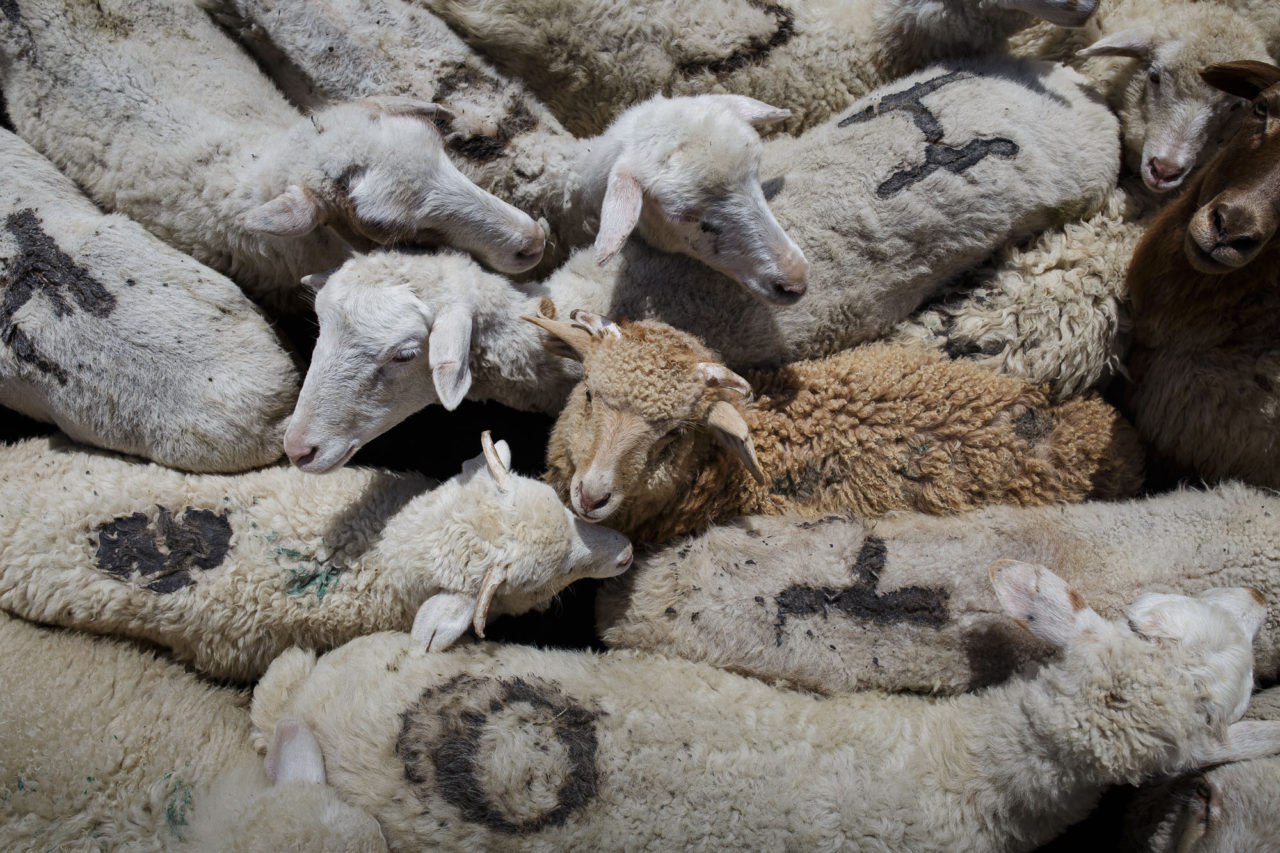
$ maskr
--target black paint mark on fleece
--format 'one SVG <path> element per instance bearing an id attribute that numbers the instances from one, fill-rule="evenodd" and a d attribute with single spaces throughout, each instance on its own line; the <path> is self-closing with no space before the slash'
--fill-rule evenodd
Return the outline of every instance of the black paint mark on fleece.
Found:
<path id="1" fill-rule="evenodd" d="M 55 316 L 62 318 L 73 312 L 72 301 L 82 310 L 98 318 L 109 316 L 116 308 L 116 299 L 106 288 L 62 251 L 44 230 L 33 209 L 25 209 L 9 215 L 5 221 L 5 228 L 17 241 L 18 247 L 0 285 L 4 287 L 3 299 L 0 303 L 0 338 L 18 359 L 53 377 L 60 384 L 65 385 L 68 379 L 66 371 L 45 356 L 14 320 L 15 314 L 38 292 L 52 304 Z"/>
<path id="2" fill-rule="evenodd" d="M 990 155 L 1013 158 L 1020 148 L 1011 140 L 999 137 L 991 139 L 973 139 L 959 147 L 942 144 L 944 131 L 936 116 L 920 102 L 922 98 L 954 82 L 977 76 L 971 72 L 955 71 L 916 84 L 904 91 L 886 95 L 874 104 L 841 120 L 837 125 L 841 128 L 868 121 L 878 116 L 893 112 L 906 112 L 925 137 L 925 163 L 912 169 L 898 171 L 877 187 L 877 196 L 888 199 L 940 169 L 961 173 Z"/>
<path id="3" fill-rule="evenodd" d="M 11 24 L 18 24 L 21 20 L 21 12 L 19 7 L 18 0 L 0 0 L 0 10 Z"/>
<path id="4" fill-rule="evenodd" d="M 947 603 L 949 596 L 946 590 L 917 587 L 906 587 L 884 594 L 877 593 L 878 583 L 886 562 L 887 546 L 882 538 L 867 537 L 852 567 L 855 583 L 843 589 L 792 585 L 774 597 L 779 611 L 775 624 L 775 641 L 780 647 L 788 617 L 802 617 L 821 613 L 825 618 L 832 609 L 853 620 L 867 620 L 882 624 L 906 622 L 939 628 L 948 621 Z"/>
<path id="5" fill-rule="evenodd" d="M 488 162 L 501 156 L 512 139 L 535 128 L 537 122 L 524 100 L 516 95 L 508 99 L 493 135 L 478 133 L 466 135 L 453 129 L 453 116 L 437 115 L 433 120 L 449 149 L 474 162 Z M 459 93 L 464 97 L 475 92 L 483 92 L 491 99 L 501 96 L 504 85 L 499 79 L 462 62 L 456 69 L 440 77 L 432 100 L 448 106 L 450 97 Z"/>
<path id="6" fill-rule="evenodd" d="M 457 810 L 465 820 L 505 834 L 525 834 L 561 824 L 596 797 L 598 784 L 596 713 L 586 709 L 552 683 L 533 678 L 500 679 L 459 675 L 436 689 L 428 689 L 401 716 L 402 726 L 395 751 L 404 763 L 406 777 L 424 805 L 442 799 Z M 534 817 L 516 820 L 502 810 L 484 790 L 477 769 L 484 727 L 500 720 L 508 726 L 513 716 L 517 725 L 531 727 L 555 737 L 563 748 L 568 761 L 554 807 Z M 520 757 L 505 753 L 502 759 L 516 761 Z M 503 791 L 504 799 L 519 792 Z"/>
<path id="7" fill-rule="evenodd" d="M 750 38 L 745 46 L 720 59 L 690 61 L 681 65 L 679 70 L 687 77 L 706 71 L 716 75 L 738 70 L 751 64 L 763 62 L 773 50 L 789 42 L 795 36 L 794 15 L 790 10 L 776 4 L 759 2 L 759 0 L 748 0 L 748 4 L 775 18 L 776 28 L 773 34 L 767 39 L 756 37 Z"/>
<path id="8" fill-rule="evenodd" d="M 100 539 L 96 556 L 98 568 L 122 580 L 128 580 L 137 573 L 147 588 L 158 593 L 168 593 L 194 583 L 193 571 L 206 571 L 222 564 L 227 557 L 232 530 L 226 514 L 187 507 L 179 521 L 164 506 L 159 506 L 153 530 L 149 517 L 140 512 L 100 524 L 96 529 Z"/>

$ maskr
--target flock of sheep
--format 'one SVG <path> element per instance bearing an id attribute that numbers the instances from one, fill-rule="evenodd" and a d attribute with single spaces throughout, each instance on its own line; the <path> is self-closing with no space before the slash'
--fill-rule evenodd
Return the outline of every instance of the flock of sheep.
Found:
<path id="1" fill-rule="evenodd" d="M 397 0 L 0 0 L 0 404 L 62 431 L 0 444 L 0 843 L 5 850 L 676 849 L 1033 850 L 1093 834 L 1125 849 L 1229 851 L 1280 847 L 1280 686 L 1280 630 L 1280 11 L 1264 0 Z M 553 417 L 541 480 L 516 473 L 498 420 L 449 479 L 348 463 L 363 446 L 429 405 L 455 410 L 466 398 Z M 594 626 L 607 652 L 480 642 L 494 617 L 547 609 L 572 582 L 600 578 Z M 401 428 L 398 447 L 433 443 Z"/>

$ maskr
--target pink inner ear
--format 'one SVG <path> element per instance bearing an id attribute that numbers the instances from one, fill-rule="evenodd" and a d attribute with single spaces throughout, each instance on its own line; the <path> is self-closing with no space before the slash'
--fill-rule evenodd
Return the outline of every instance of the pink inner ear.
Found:
<path id="1" fill-rule="evenodd" d="M 595 244 L 598 263 L 604 264 L 620 250 L 638 222 L 643 202 L 643 192 L 639 181 L 624 164 L 618 163 L 610 174 L 601 213 L 600 227 Z"/>

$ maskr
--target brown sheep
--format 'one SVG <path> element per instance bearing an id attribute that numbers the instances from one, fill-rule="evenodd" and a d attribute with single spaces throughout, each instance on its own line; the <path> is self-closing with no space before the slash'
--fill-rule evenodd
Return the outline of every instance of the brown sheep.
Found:
<path id="1" fill-rule="evenodd" d="M 1142 454 L 1131 426 L 1096 396 L 1052 406 L 1042 388 L 925 350 L 875 343 L 824 358 L 746 374 L 751 382 L 727 369 L 695 336 L 655 321 L 613 323 L 596 315 L 575 311 L 572 322 L 555 321 L 552 309 L 545 316 L 527 318 L 555 337 L 548 346 L 583 363 L 584 379 L 576 386 L 550 437 L 546 477 L 581 518 L 607 523 L 639 541 L 660 542 L 742 514 L 823 513 L 849 509 L 871 517 L 899 508 L 941 513 L 993 503 L 1037 504 L 1131 495 L 1142 485 Z M 753 385 L 760 397 L 750 402 Z"/>
<path id="2" fill-rule="evenodd" d="M 1126 280 L 1133 304 L 1134 339 L 1128 365 L 1131 380 L 1125 400 L 1138 430 L 1161 460 L 1172 463 L 1175 474 L 1191 473 L 1212 480 L 1235 477 L 1260 485 L 1280 488 L 1280 240 L 1275 239 L 1280 218 L 1280 67 L 1253 61 L 1212 64 L 1201 72 L 1209 84 L 1253 101 L 1238 131 L 1216 158 L 1195 176 L 1184 193 L 1162 210 L 1135 251 Z"/>

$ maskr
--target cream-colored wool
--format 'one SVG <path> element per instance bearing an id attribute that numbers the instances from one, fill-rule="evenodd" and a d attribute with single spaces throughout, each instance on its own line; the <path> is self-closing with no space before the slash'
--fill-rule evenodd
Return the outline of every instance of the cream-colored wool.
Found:
<path id="1" fill-rule="evenodd" d="M 1153 853 L 1175 850 L 1191 853 L 1242 853 L 1249 850 L 1259 853 L 1280 848 L 1280 822 L 1274 806 L 1280 801 L 1280 754 L 1223 764 L 1139 789 L 1125 814 L 1123 849 Z M 1280 688 L 1271 688 L 1252 697 L 1245 720 L 1280 721 Z"/>
<path id="2" fill-rule="evenodd" d="M 276 776 L 273 783 L 253 747 L 246 693 L 205 683 L 182 667 L 129 643 L 35 626 L 0 612 L 0 760 L 0 847 L 6 850 L 113 851 L 330 851 L 334 853 L 374 853 L 387 848 L 377 824 L 366 814 L 344 804 L 322 780 Z M 287 758 L 294 747 L 282 746 Z"/>
<path id="3" fill-rule="evenodd" d="M 1247 589 L 1218 590 L 1201 599 L 1143 597 L 1127 611 L 1137 635 L 1125 621 L 1106 622 L 1050 573 L 1020 563 L 998 574 L 995 582 L 1011 615 L 1067 650 L 1036 678 L 949 700 L 867 693 L 827 699 L 786 691 L 703 665 L 632 652 L 582 653 L 485 644 L 436 655 L 418 655 L 404 634 L 384 633 L 360 638 L 320 658 L 294 649 L 278 658 L 255 690 L 252 713 L 258 731 L 268 732 L 280 717 L 295 716 L 314 729 L 342 797 L 377 817 L 392 849 L 706 849 L 1031 850 L 1085 814 L 1106 785 L 1187 769 L 1227 750 L 1220 740 L 1243 710 L 1251 687 L 1249 638 L 1263 610 Z"/>
<path id="4" fill-rule="evenodd" d="M 992 506 L 947 517 L 897 512 L 872 521 L 848 515 L 819 518 L 751 516 L 672 543 L 639 559 L 631 572 L 597 592 L 597 625 L 610 648 L 636 648 L 678 656 L 808 690 L 838 692 L 867 689 L 952 694 L 1002 681 L 1027 664 L 1044 661 L 1052 648 L 1010 628 L 1000 616 L 986 577 L 986 566 L 996 559 L 1013 559 L 1050 566 L 1105 616 L 1114 617 L 1139 589 L 1191 594 L 1209 586 L 1252 586 L 1269 600 L 1268 617 L 1255 639 L 1255 668 L 1263 684 L 1280 676 L 1280 496 L 1234 483 L 1205 491 L 1181 491 L 1133 501 L 1040 507 Z"/>
<path id="5" fill-rule="evenodd" d="M 640 7 L 616 0 L 412 0 L 441 17 L 507 75 L 523 80 L 573 133 L 584 136 L 600 132 L 618 112 L 656 92 L 679 94 L 726 92 L 746 94 L 790 108 L 794 115 L 785 128 L 794 133 L 820 124 L 875 87 L 941 58 L 986 53 L 998 48 L 1005 36 L 1031 21 L 1031 16 L 1005 8 L 1017 6 L 1049 15 L 1065 4 L 1050 2 L 919 2 L 915 0 L 812 0 L 775 4 L 722 0 L 663 0 Z M 1077 23 L 1087 17 L 1095 3 L 1070 4 Z"/>
<path id="6" fill-rule="evenodd" d="M 542 320 L 538 323 L 570 347 L 583 363 L 584 376 L 554 427 L 548 448 L 546 477 L 580 516 L 610 524 L 638 541 L 656 543 L 744 514 L 798 512 L 809 516 L 849 510 L 873 517 L 898 508 L 947 513 L 992 503 L 1038 504 L 1133 495 L 1142 483 L 1142 453 L 1133 430 L 1113 408 L 1094 396 L 1052 406 L 1041 388 L 915 347 L 873 343 L 823 359 L 793 364 L 778 370 L 745 373 L 755 401 L 744 401 L 744 388 L 694 336 L 653 321 L 623 323 L 589 333 L 581 324 Z M 757 458 L 761 474 L 753 479 L 750 460 Z"/>
<path id="7" fill-rule="evenodd" d="M 462 473 L 438 486 L 420 476 L 358 467 L 320 479 L 283 466 L 233 476 L 189 475 L 78 447 L 54 437 L 0 447 L 0 607 L 31 620 L 153 641 L 206 675 L 245 682 L 259 676 L 273 657 L 292 645 L 325 649 L 372 630 L 409 629 L 425 601 L 447 610 L 434 646 L 444 646 L 471 624 L 471 610 L 490 568 L 502 579 L 488 613 L 517 613 L 546 606 L 562 588 L 578 578 L 614 576 L 630 562 L 630 547 L 622 535 L 571 518 L 548 485 L 512 474 L 505 492 L 479 458 L 466 464 Z M 451 622 L 452 611 L 465 603 L 466 612 Z"/>
<path id="8" fill-rule="evenodd" d="M 301 377 L 269 323 L 231 281 L 168 247 L 122 215 L 104 215 L 45 159 L 9 132 L 0 130 L 0 179 L 7 190 L 0 202 L 0 291 L 4 304 L 0 323 L 0 403 L 39 420 L 52 422 L 81 442 L 150 458 L 168 466 L 197 471 L 236 471 L 264 465 L 279 457 L 284 424 L 295 401 Z"/>
<path id="9" fill-rule="evenodd" d="M 430 118 L 432 105 L 391 97 L 345 104 L 305 117 L 295 110 L 241 49 L 195 3 L 179 0 L 25 0 L 0 19 L 0 59 L 5 66 L 0 88 L 16 133 L 51 160 L 103 207 L 129 215 L 161 239 L 234 279 L 251 296 L 277 308 L 297 308 L 300 276 L 337 266 L 351 250 L 391 242 L 444 243 L 475 253 L 496 269 L 517 273 L 536 264 L 542 248 L 542 231 L 524 214 L 468 182 L 449 161 Z"/>

